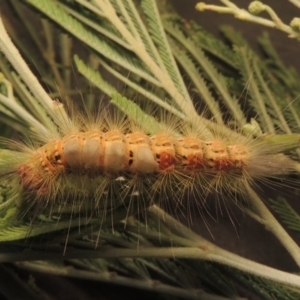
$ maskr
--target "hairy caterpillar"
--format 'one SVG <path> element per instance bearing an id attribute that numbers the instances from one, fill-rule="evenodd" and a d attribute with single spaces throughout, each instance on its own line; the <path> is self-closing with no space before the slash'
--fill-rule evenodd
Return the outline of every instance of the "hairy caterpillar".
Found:
<path id="1" fill-rule="evenodd" d="M 15 153 L 14 162 L 4 170 L 18 180 L 21 188 L 31 202 L 29 206 L 37 206 L 39 210 L 48 207 L 53 208 L 57 202 L 73 202 L 79 204 L 84 203 L 87 199 L 91 199 L 95 210 L 107 209 L 108 202 L 113 208 L 112 199 L 116 193 L 122 204 L 125 198 L 137 195 L 142 199 L 150 199 L 148 205 L 154 202 L 161 202 L 166 206 L 177 206 L 182 204 L 184 196 L 191 194 L 195 197 L 199 207 L 205 204 L 205 199 L 209 193 L 222 190 L 229 198 L 231 194 L 238 192 L 242 193 L 245 182 L 251 183 L 256 180 L 287 174 L 296 168 L 296 162 L 279 152 L 276 146 L 272 146 L 261 139 L 255 139 L 227 130 L 221 134 L 215 129 L 215 139 L 207 139 L 201 129 L 201 122 L 194 126 L 190 126 L 177 122 L 164 131 L 150 134 L 132 122 L 124 121 L 114 123 L 108 114 L 103 114 L 101 121 L 94 123 L 99 125 L 86 125 L 90 121 L 84 120 L 70 129 L 68 123 L 58 136 L 37 147 L 19 146 L 20 151 Z"/>

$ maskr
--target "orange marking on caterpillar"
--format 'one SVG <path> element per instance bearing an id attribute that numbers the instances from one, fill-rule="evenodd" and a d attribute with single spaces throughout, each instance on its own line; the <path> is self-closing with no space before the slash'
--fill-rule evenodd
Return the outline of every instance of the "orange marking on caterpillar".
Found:
<path id="1" fill-rule="evenodd" d="M 181 166 L 184 171 L 191 171 L 198 172 L 203 169 L 205 165 L 205 161 L 203 155 L 203 151 L 202 140 L 192 137 L 184 137 L 182 138 L 178 138 L 177 140 L 176 151 L 177 156 L 181 161 Z"/>
<path id="2" fill-rule="evenodd" d="M 162 171 L 171 171 L 175 169 L 177 160 L 176 158 L 175 141 L 173 137 L 169 135 L 165 134 L 161 134 L 159 135 L 155 135 L 150 138 L 151 144 L 151 148 L 153 152 L 155 155 L 156 160 L 159 166 L 159 170 Z"/>

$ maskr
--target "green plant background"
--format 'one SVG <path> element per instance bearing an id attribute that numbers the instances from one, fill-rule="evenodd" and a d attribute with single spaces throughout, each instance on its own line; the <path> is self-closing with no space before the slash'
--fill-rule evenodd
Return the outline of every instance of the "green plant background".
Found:
<path id="1" fill-rule="evenodd" d="M 1 83 L 1 134 L 7 137 L 18 134 L 29 135 L 38 120 L 41 130 L 53 125 L 44 110 L 59 124 L 51 110 L 52 100 L 58 97 L 63 101 L 84 100 L 86 108 L 93 111 L 104 92 L 120 110 L 140 124 L 146 117 L 151 131 L 163 125 L 150 116 L 145 115 L 130 99 L 141 103 L 147 96 L 158 105 L 184 119 L 196 115 L 192 99 L 205 101 L 215 121 L 221 124 L 232 117 L 239 128 L 249 123 L 250 117 L 258 115 L 257 120 L 270 138 L 269 143 L 277 143 L 281 152 L 295 148 L 287 153 L 297 160 L 297 155 L 299 118 L 299 78 L 296 71 L 283 63 L 273 47 L 273 40 L 267 35 L 259 35 L 253 30 L 254 36 L 263 48 L 264 55 L 258 53 L 235 28 L 222 27 L 223 38 L 213 36 L 205 31 L 205 22 L 201 23 L 201 13 L 196 15 L 204 29 L 197 24 L 183 19 L 169 5 L 169 1 L 159 1 L 160 14 L 154 1 L 103 1 L 101 10 L 92 11 L 88 1 L 12 1 L 1 1 L 2 18 L 11 38 L 30 68 L 45 89 L 40 89 L 28 81 L 32 79 L 19 61 L 14 64 L 17 55 L 8 56 L 12 51 L 7 40 L 1 35 L 2 50 L 4 54 L 0 59 L 3 77 Z M 198 299 L 223 299 L 255 296 L 259 299 L 298 299 L 300 283 L 298 276 L 293 274 L 299 267 L 300 252 L 296 242 L 299 236 L 298 193 L 294 190 L 290 199 L 285 199 L 290 190 L 261 187 L 260 198 L 249 189 L 250 205 L 227 205 L 233 212 L 220 214 L 212 202 L 210 210 L 217 221 L 206 215 L 198 215 L 199 221 L 189 225 L 197 235 L 155 206 L 148 208 L 146 225 L 138 217 L 132 225 L 115 224 L 113 232 L 110 227 L 110 218 L 104 223 L 95 218 L 86 225 L 81 220 L 81 231 L 78 235 L 78 218 L 71 221 L 68 206 L 63 218 L 57 220 L 45 215 L 39 216 L 39 222 L 30 227 L 24 220 L 16 220 L 15 216 L 21 208 L 17 205 L 20 194 L 11 191 L 11 185 L 2 176 L 1 231 L 1 294 L 8 298 L 39 299 L 47 296 L 57 298 L 44 283 L 51 276 L 57 276 L 57 286 L 67 278 L 78 278 L 87 282 L 102 282 L 102 289 L 113 289 L 112 285 L 132 287 L 131 293 L 151 291 L 151 297 L 171 297 Z M 72 280 L 66 291 L 73 294 L 78 290 L 87 297 L 93 297 L 94 288 L 75 288 Z M 128 212 L 122 207 L 112 216 L 115 222 L 124 218 Z M 11 152 L 2 149 L 1 156 L 3 170 Z M 144 45 L 144 50 L 137 47 L 136 40 L 126 35 L 126 28 Z M 102 227 L 99 246 L 96 250 L 91 240 L 98 237 L 100 222 Z M 118 14 L 108 11 L 108 3 L 112 3 Z M 63 255 L 67 233 L 69 234 L 67 252 Z M 215 125 L 203 118 L 208 130 Z M 277 218 L 288 231 L 284 232 Z M 112 298 L 112 292 L 102 292 Z M 269 269 L 268 265 L 283 270 Z M 276 132 L 278 139 L 271 139 Z M 180 66 L 178 71 L 174 57 Z M 203 106 L 196 104 L 200 112 Z M 30 119 L 26 111 L 35 119 Z M 251 223 L 250 217 L 257 221 Z M 219 14 L 213 13 L 215 19 Z"/>

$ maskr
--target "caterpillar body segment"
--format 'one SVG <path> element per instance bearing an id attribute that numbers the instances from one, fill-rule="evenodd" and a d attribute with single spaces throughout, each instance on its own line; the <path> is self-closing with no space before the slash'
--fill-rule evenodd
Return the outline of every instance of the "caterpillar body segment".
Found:
<path id="1" fill-rule="evenodd" d="M 159 166 L 155 158 L 153 153 L 153 149 L 150 145 L 150 138 L 145 134 L 140 132 L 131 133 L 126 135 L 126 153 L 127 157 L 125 159 L 128 163 L 128 171 L 133 173 L 148 174 L 154 173 L 158 170 Z"/>

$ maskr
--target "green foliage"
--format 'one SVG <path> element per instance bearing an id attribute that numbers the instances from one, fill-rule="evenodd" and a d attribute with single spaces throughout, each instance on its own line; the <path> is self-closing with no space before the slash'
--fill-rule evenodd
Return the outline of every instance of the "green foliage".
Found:
<path id="1" fill-rule="evenodd" d="M 188 34 L 191 33 L 191 37 L 185 33 L 185 28 L 181 25 L 172 21 L 172 19 L 169 19 L 168 22 L 165 22 L 165 26 L 167 31 L 173 38 L 179 42 L 180 46 L 186 49 L 186 50 L 193 59 L 197 66 L 203 73 L 205 77 L 208 81 L 208 85 L 212 85 L 214 92 L 217 93 L 217 100 L 221 99 L 227 107 L 231 116 L 235 119 L 239 126 L 243 126 L 246 122 L 244 115 L 237 100 L 229 91 L 229 86 L 227 78 L 220 72 L 222 71 L 217 69 L 221 67 L 218 65 L 214 65 L 204 51 L 201 50 L 201 44 L 199 41 L 202 37 L 201 31 L 195 31 L 189 30 Z M 204 98 L 209 108 L 217 108 L 215 102 L 211 102 L 210 98 Z M 213 110 L 213 115 L 218 116 L 219 112 Z M 226 59 L 223 63 L 227 63 L 227 57 Z"/>
<path id="2" fill-rule="evenodd" d="M 186 122 L 199 119 L 211 134 L 218 123 L 225 133 L 232 132 L 226 126 L 228 119 L 233 119 L 239 135 L 248 118 L 245 103 L 257 113 L 259 122 L 265 133 L 274 135 L 274 139 L 263 136 L 267 142 L 278 144 L 278 153 L 295 147 L 295 135 L 290 134 L 299 124 L 299 104 L 292 100 L 299 95 L 299 78 L 295 71 L 285 67 L 266 36 L 258 38 L 268 58 L 263 59 L 253 51 L 247 41 L 233 29 L 223 28 L 226 43 L 208 33 L 194 22 L 188 23 L 161 2 L 160 9 L 166 13 L 161 15 L 154 0 L 133 1 L 129 0 L 87 1 L 23 0 L 18 2 L 9 0 L 28 36 L 35 42 L 29 52 L 26 45 L 11 30 L 10 34 L 26 59 L 37 64 L 47 88 L 62 94 L 52 93 L 53 98 L 59 97 L 67 101 L 79 95 L 88 111 L 92 112 L 98 105 L 98 89 L 107 95 L 115 106 L 149 133 L 163 131 L 165 125 L 142 109 L 149 100 L 155 104 L 153 111 L 173 114 Z M 11 191 L 10 184 L 3 180 L 1 184 L 0 213 L 0 262 L 13 262 L 15 268 L 22 268 L 30 272 L 38 272 L 130 286 L 139 289 L 175 298 L 200 299 L 236 299 L 242 293 L 238 284 L 244 285 L 249 293 L 253 292 L 265 299 L 298 299 L 299 278 L 295 275 L 268 268 L 237 256 L 217 247 L 189 230 L 166 214 L 162 217 L 159 212 L 142 215 L 139 220 L 131 219 L 134 214 L 145 211 L 148 203 L 136 203 L 130 195 L 120 206 L 117 200 L 117 191 L 112 191 L 113 197 L 110 201 L 118 204 L 118 211 L 109 203 L 102 204 L 93 211 L 90 206 L 81 214 L 77 213 L 82 207 L 82 202 L 66 204 L 62 207 L 49 207 L 48 213 L 34 214 L 22 218 L 23 209 L 19 191 Z M 14 130 L 26 136 L 38 127 L 40 131 L 56 126 L 48 111 L 22 81 L 22 75 L 13 73 L 5 57 L 0 57 L 0 69 L 3 74 L 0 81 L 0 120 L 12 130 L 4 129 L 2 135 L 8 135 Z M 253 218 L 271 230 L 286 248 L 285 238 L 293 245 L 289 235 L 281 236 L 282 227 L 271 226 L 276 220 L 266 213 L 264 205 L 255 193 L 245 189 L 242 195 L 253 201 L 245 206 L 245 199 L 235 201 Z M 284 225 L 292 230 L 300 231 L 300 216 L 283 197 L 276 200 L 270 200 L 271 206 L 281 218 Z M 204 103 L 210 119 L 198 116 L 192 100 L 195 94 Z M 42 29 L 41 35 L 22 14 L 23 2 Z M 18 262 L 28 258 L 25 249 L 34 258 L 44 262 Z M 8 152 L 0 151 L 0 167 L 5 162 Z M 279 131 L 286 133 L 291 139 L 275 135 Z M 292 252 L 296 247 L 287 249 L 293 258 L 298 256 Z M 245 85 L 249 93 L 243 97 Z M 76 80 L 71 80 L 71 69 Z M 31 246 L 22 244 L 25 239 Z M 108 212 L 99 214 L 102 208 Z M 77 69 L 72 69 L 73 60 Z M 78 81 L 79 74 L 85 76 Z M 40 15 L 47 19 L 40 20 Z"/>
<path id="3" fill-rule="evenodd" d="M 228 270 L 229 275 L 236 279 L 237 281 L 248 289 L 252 290 L 260 299 L 271 300 L 275 300 L 279 299 L 284 300 L 284 299 L 295 300 L 299 299 L 300 295 L 300 289 L 293 289 L 283 285 L 278 284 L 274 284 L 274 282 L 261 278 L 250 275 L 252 274 L 247 274 L 239 271 L 237 272 L 232 272 Z"/>
<path id="4" fill-rule="evenodd" d="M 148 31 L 155 45 L 158 50 L 161 61 L 162 60 L 167 71 L 178 89 L 184 97 L 188 97 L 188 92 L 183 82 L 182 76 L 179 72 L 174 58 L 172 54 L 172 50 L 168 42 L 164 27 L 155 2 L 150 0 L 145 0 L 141 2 L 141 7 L 147 18 Z"/>
<path id="5" fill-rule="evenodd" d="M 106 57 L 110 60 L 116 63 L 137 75 L 148 80 L 153 83 L 158 83 L 148 72 L 145 72 L 145 68 L 143 66 L 137 59 L 128 53 L 127 54 L 124 50 L 121 55 L 117 45 L 113 45 L 107 41 L 103 39 L 98 38 L 97 35 L 88 30 L 86 30 L 84 26 L 69 14 L 68 14 L 60 7 L 56 1 L 50 0 L 51 1 L 45 0 L 41 1 L 37 0 L 30 0 L 24 1 L 32 5 L 51 19 L 56 22 L 60 25 L 68 32 L 100 54 Z"/>
<path id="6" fill-rule="evenodd" d="M 287 200 L 282 197 L 278 197 L 275 199 L 269 199 L 269 201 L 271 205 L 274 210 L 280 217 L 283 223 L 290 229 L 295 231 L 300 232 L 300 217 L 293 207 L 289 204 Z"/>

